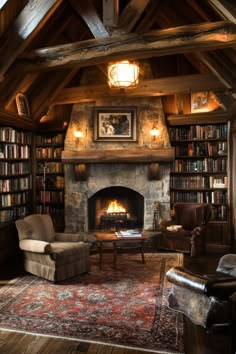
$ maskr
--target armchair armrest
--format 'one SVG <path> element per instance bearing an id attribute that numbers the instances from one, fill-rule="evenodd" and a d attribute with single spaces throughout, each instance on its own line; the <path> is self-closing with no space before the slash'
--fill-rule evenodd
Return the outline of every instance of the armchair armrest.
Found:
<path id="1" fill-rule="evenodd" d="M 226 274 L 217 272 L 209 277 L 206 275 L 201 275 L 195 274 L 189 271 L 182 267 L 176 267 L 169 270 L 166 275 L 168 280 L 172 283 L 181 287 L 186 288 L 195 292 L 204 294 L 209 297 L 213 296 L 225 301 L 227 299 L 236 291 L 236 277 L 231 276 Z"/>
<path id="2" fill-rule="evenodd" d="M 24 239 L 20 241 L 19 246 L 21 250 L 26 251 L 40 253 L 50 254 L 51 252 L 51 247 L 50 243 L 44 241 L 29 239 Z"/>
<path id="3" fill-rule="evenodd" d="M 64 242 L 83 242 L 84 240 L 84 238 L 82 234 L 78 233 L 60 233 L 56 232 L 55 235 L 55 241 Z"/>
<path id="4" fill-rule="evenodd" d="M 55 239 L 56 241 L 65 242 L 85 242 L 92 243 L 96 242 L 96 239 L 94 235 L 85 233 L 55 233 Z"/>
<path id="5" fill-rule="evenodd" d="M 165 229 L 169 226 L 176 224 L 176 222 L 175 221 L 171 219 L 172 220 L 163 220 L 160 222 L 160 226 Z"/>

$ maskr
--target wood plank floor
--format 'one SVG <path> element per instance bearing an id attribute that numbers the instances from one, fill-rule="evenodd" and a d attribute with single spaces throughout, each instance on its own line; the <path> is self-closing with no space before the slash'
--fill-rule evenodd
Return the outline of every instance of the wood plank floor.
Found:
<path id="1" fill-rule="evenodd" d="M 71 354 L 75 353 L 98 354 L 142 354 L 146 351 L 137 350 L 107 345 L 81 342 L 70 340 L 53 338 L 6 331 L 0 331 L 0 353 L 3 354 L 44 354 Z M 207 255 L 206 257 L 196 258 L 192 258 L 188 256 L 185 256 L 185 267 L 195 272 L 202 273 L 214 271 L 220 255 Z M 4 284 L 4 279 L 10 278 L 13 274 L 7 274 L 1 276 L 0 286 Z M 191 348 L 191 342 L 190 344 L 186 338 L 186 346 Z M 190 349 L 187 349 L 187 353 Z"/>

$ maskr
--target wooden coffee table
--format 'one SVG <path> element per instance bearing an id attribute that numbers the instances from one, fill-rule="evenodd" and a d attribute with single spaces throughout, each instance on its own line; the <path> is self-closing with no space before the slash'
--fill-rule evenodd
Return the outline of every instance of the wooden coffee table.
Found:
<path id="1" fill-rule="evenodd" d="M 102 269 L 103 259 L 103 252 L 108 249 L 105 245 L 112 244 L 112 248 L 108 248 L 113 251 L 113 265 L 115 269 L 117 265 L 117 249 L 121 248 L 129 250 L 133 249 L 137 249 L 140 251 L 141 255 L 142 263 L 145 263 L 144 252 L 144 243 L 149 237 L 148 233 L 143 232 L 141 238 L 140 236 L 124 237 L 117 237 L 115 233 L 96 232 L 94 235 L 96 237 L 99 247 L 99 251 L 100 257 L 99 259 L 100 269 Z"/>

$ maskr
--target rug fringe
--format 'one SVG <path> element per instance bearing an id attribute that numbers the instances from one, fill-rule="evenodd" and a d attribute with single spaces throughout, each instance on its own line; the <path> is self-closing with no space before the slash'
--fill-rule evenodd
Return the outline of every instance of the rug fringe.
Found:
<path id="1" fill-rule="evenodd" d="M 121 348 L 132 349 L 141 351 L 146 352 L 160 354 L 186 354 L 182 352 L 158 351 L 137 347 L 120 345 L 116 344 L 112 344 L 100 341 L 97 341 L 89 340 L 72 338 L 60 336 L 42 334 L 33 332 L 29 332 L 20 330 L 16 330 L 3 328 L 0 327 L 0 331 L 3 331 L 17 333 L 25 334 L 34 336 L 38 336 L 48 338 L 60 339 L 72 341 L 88 343 L 98 344 L 102 345 L 113 346 Z"/>

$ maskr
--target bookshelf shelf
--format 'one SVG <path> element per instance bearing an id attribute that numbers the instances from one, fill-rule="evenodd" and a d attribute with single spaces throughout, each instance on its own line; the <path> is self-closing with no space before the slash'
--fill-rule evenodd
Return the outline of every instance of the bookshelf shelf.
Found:
<path id="1" fill-rule="evenodd" d="M 13 222 L 17 219 L 26 216 L 31 212 L 32 200 L 32 147 L 32 133 L 30 132 L 2 126 L 0 129 L 0 201 L 0 224 Z"/>
<path id="2" fill-rule="evenodd" d="M 228 154 L 228 149 L 229 123 L 227 122 L 226 115 L 221 114 L 216 115 L 211 113 L 209 115 L 205 114 L 192 115 L 174 116 L 170 116 L 167 118 L 169 125 L 169 133 L 171 144 L 175 151 L 175 159 L 172 164 L 170 175 L 170 206 L 172 210 L 175 202 L 198 203 L 211 203 L 213 208 L 212 217 L 210 224 L 213 225 L 213 229 L 209 228 L 210 231 L 207 237 L 209 243 L 219 243 L 223 245 L 230 245 L 229 222 L 230 218 L 228 205 L 229 191 L 228 171 L 229 167 Z"/>
<path id="3" fill-rule="evenodd" d="M 63 150 L 65 133 L 57 132 L 44 132 L 40 134 L 36 134 L 35 139 L 36 177 L 35 175 L 36 202 L 35 209 L 37 213 L 46 213 L 50 214 L 54 223 L 54 227 L 56 231 L 64 231 L 64 166 L 61 161 L 61 155 Z"/>

